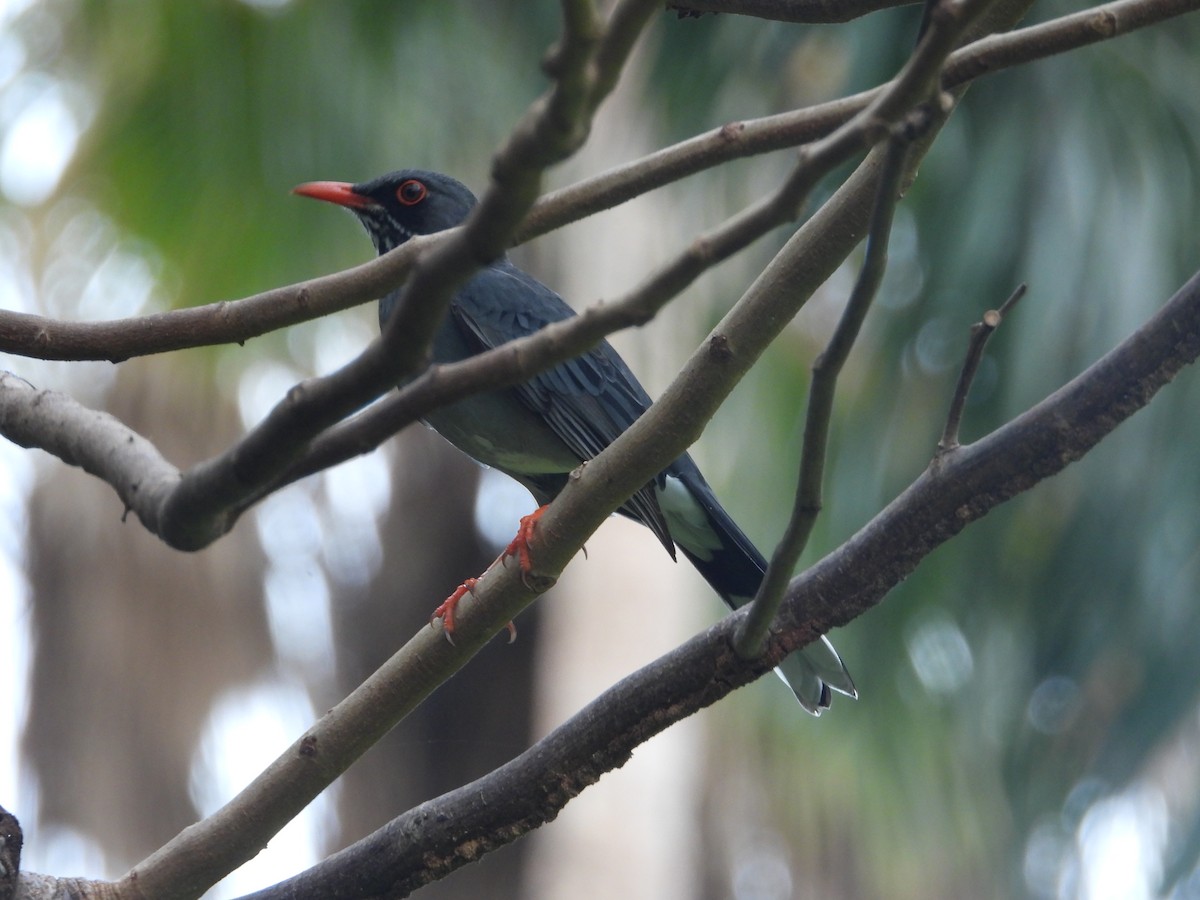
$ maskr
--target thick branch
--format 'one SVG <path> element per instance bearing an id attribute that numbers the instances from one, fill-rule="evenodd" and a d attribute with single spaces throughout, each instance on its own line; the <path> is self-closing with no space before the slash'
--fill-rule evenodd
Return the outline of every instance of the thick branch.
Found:
<path id="1" fill-rule="evenodd" d="M 153 444 L 110 414 L 87 408 L 62 392 L 41 390 L 12 373 L 0 371 L 0 432 L 11 441 L 23 447 L 43 449 L 69 464 L 76 465 L 112 486 L 127 509 L 152 508 L 163 501 L 179 485 L 179 470 L 164 459 Z"/>
<path id="2" fill-rule="evenodd" d="M 1200 272 L 1143 327 L 1073 381 L 1024 414 L 976 443 L 939 456 L 926 472 L 860 532 L 789 585 L 781 623 L 765 657 L 746 661 L 733 651 L 732 642 L 746 610 L 739 611 L 616 685 L 525 753 L 481 779 L 412 809 L 375 833 L 302 874 L 243 900 L 336 896 L 344 899 L 401 897 L 554 818 L 566 803 L 606 772 L 624 765 L 634 748 L 673 723 L 769 671 L 788 652 L 868 611 L 937 547 L 996 506 L 1078 460 L 1200 355 Z"/>

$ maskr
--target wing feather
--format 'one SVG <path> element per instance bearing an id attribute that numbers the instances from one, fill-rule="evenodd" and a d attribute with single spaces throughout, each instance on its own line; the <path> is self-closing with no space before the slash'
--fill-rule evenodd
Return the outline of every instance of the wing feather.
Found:
<path id="1" fill-rule="evenodd" d="M 544 418 L 550 428 L 583 462 L 595 457 L 618 437 L 649 407 L 651 400 L 615 350 L 605 341 L 586 353 L 539 374 L 513 389 L 522 402 Z M 488 268 L 469 282 L 451 304 L 451 316 L 465 338 L 481 352 L 575 315 L 557 293 L 510 264 L 504 263 Z M 675 547 L 651 483 L 637 492 L 620 511 L 650 528 L 674 558 Z M 513 311 L 519 297 L 520 312 Z"/>

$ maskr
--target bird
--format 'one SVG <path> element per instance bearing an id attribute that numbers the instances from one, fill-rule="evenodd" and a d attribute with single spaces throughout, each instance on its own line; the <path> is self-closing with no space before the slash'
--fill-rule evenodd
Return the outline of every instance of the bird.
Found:
<path id="1" fill-rule="evenodd" d="M 527 488 L 542 509 L 564 487 L 571 472 L 606 448 L 650 406 L 652 400 L 616 350 L 605 340 L 584 354 L 541 373 L 516 386 L 470 397 L 428 414 L 424 422 L 479 463 L 505 473 Z M 684 453 L 635 494 L 617 511 L 649 528 L 673 559 L 677 548 L 733 610 L 753 600 L 767 567 L 765 558 L 724 509 L 689 454 Z M 451 299 L 447 316 L 433 337 L 430 353 L 432 363 L 457 362 L 576 315 L 563 298 L 502 254 L 467 280 Z M 432 234 L 463 224 L 478 201 L 468 186 L 445 174 L 405 168 L 361 183 L 323 181 L 303 183 L 292 190 L 295 194 L 336 204 L 354 213 L 380 255 L 419 235 Z M 846 665 L 825 636 L 785 658 L 777 670 L 804 709 L 815 716 L 830 706 L 833 690 L 855 699 L 857 692 Z M 380 299 L 378 311 L 381 329 L 388 320 L 399 297 L 399 288 Z M 532 515 L 521 522 L 526 538 L 536 519 Z M 525 550 L 519 535 L 507 551 Z"/>

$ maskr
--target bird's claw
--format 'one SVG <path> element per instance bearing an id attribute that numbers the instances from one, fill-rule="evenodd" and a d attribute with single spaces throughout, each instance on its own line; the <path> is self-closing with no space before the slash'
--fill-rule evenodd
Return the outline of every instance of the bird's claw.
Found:
<path id="1" fill-rule="evenodd" d="M 542 506 L 531 513 L 521 518 L 516 535 L 503 552 L 500 557 L 502 565 L 507 565 L 507 558 L 516 556 L 522 580 L 527 588 L 532 588 L 527 578 L 533 568 L 529 542 L 534 532 L 537 522 L 546 510 L 547 506 Z"/>
<path id="2" fill-rule="evenodd" d="M 456 627 L 455 616 L 455 609 L 460 600 L 469 593 L 473 595 L 478 578 L 468 578 L 454 590 L 450 596 L 434 610 L 430 618 L 430 624 L 440 619 L 445 638 L 450 644 L 454 645 L 453 633 Z M 515 643 L 517 636 L 517 631 L 514 622 L 510 621 L 505 625 L 509 635 L 508 644 Z"/>
<path id="3" fill-rule="evenodd" d="M 516 535 L 500 556 L 501 565 L 506 565 L 509 557 L 515 556 L 518 560 L 521 577 L 526 587 L 531 587 L 527 577 L 532 570 L 532 560 L 528 543 L 534 531 L 537 522 L 547 507 L 544 506 L 521 518 Z M 431 624 L 436 620 L 441 619 L 443 632 L 447 640 L 453 645 L 453 634 L 456 628 L 455 611 L 457 605 L 467 593 L 473 594 L 478 578 L 468 578 L 461 584 L 433 612 L 430 619 Z M 511 621 L 506 626 L 509 633 L 509 643 L 516 641 L 516 627 Z"/>
<path id="4" fill-rule="evenodd" d="M 462 598 L 469 593 L 473 594 L 478 578 L 468 578 L 455 589 L 432 613 L 430 619 L 431 626 L 435 620 L 441 619 L 443 632 L 448 642 L 454 645 L 453 634 L 455 627 L 455 608 Z"/>

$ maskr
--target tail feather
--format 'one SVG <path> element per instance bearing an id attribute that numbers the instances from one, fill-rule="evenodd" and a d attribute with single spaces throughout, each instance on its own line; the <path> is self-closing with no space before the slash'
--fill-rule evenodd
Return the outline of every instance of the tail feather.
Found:
<path id="1" fill-rule="evenodd" d="M 673 540 L 705 579 L 731 608 L 736 609 L 750 602 L 756 593 L 766 569 L 766 560 L 721 506 L 691 459 L 685 456 L 668 469 L 656 492 Z M 857 692 L 850 674 L 831 643 L 823 637 L 783 660 L 776 672 L 789 685 L 803 709 L 816 716 L 830 706 L 833 690 L 855 699 Z"/>

